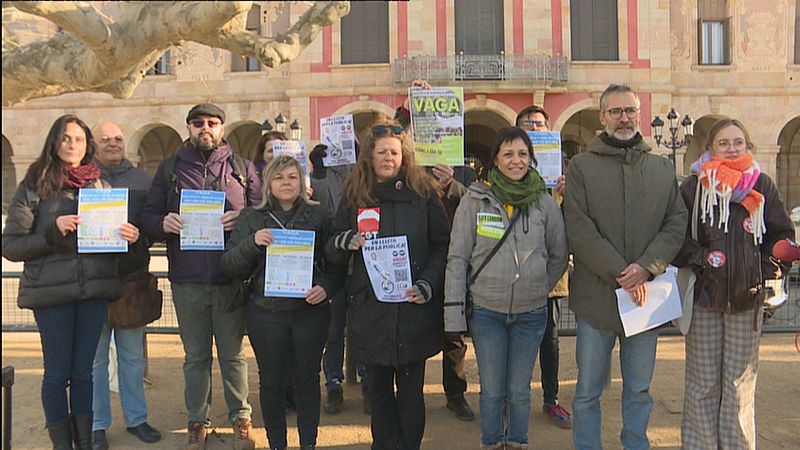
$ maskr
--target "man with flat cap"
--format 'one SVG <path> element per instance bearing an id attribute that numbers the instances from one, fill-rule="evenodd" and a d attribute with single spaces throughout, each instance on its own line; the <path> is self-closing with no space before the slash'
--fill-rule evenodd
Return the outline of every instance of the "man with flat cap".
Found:
<path id="1" fill-rule="evenodd" d="M 184 393 L 188 416 L 188 434 L 184 450 L 204 450 L 207 430 L 210 425 L 212 349 L 212 340 L 216 345 L 229 421 L 233 424 L 234 449 L 254 449 L 254 441 L 251 435 L 251 407 L 248 401 L 247 365 L 242 345 L 244 330 L 243 307 L 227 312 L 224 304 L 234 295 L 235 285 L 221 270 L 221 250 L 181 250 L 180 235 L 184 222 L 179 213 L 181 190 L 186 189 L 225 192 L 225 212 L 220 219 L 227 238 L 241 210 L 250 205 L 258 205 L 261 200 L 261 181 L 252 162 L 233 154 L 231 146 L 223 139 L 225 114 L 218 106 L 208 103 L 193 106 L 186 118 L 189 139 L 183 142 L 174 156 L 162 161 L 155 175 L 141 219 L 143 231 L 154 241 L 166 241 L 169 264 L 169 277 L 185 358 L 183 368 L 185 382 Z"/>

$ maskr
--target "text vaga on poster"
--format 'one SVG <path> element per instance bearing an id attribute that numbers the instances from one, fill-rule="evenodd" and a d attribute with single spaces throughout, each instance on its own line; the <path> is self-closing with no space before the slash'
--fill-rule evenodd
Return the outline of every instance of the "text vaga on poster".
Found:
<path id="1" fill-rule="evenodd" d="M 428 166 L 438 164 L 445 164 L 453 166 L 460 166 L 464 164 L 464 114 L 463 87 L 440 87 L 429 89 L 421 89 L 415 88 L 409 90 L 411 114 L 411 121 L 415 150 L 415 158 L 419 164 Z"/>

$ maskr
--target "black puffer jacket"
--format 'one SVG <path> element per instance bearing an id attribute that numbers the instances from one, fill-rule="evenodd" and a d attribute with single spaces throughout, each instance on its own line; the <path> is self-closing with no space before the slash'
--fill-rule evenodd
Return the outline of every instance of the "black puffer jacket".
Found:
<path id="1" fill-rule="evenodd" d="M 441 296 L 449 237 L 449 223 L 440 199 L 434 193 L 428 198 L 422 197 L 407 187 L 404 177 L 399 177 L 376 185 L 373 192 L 378 202 L 368 207 L 380 207 L 379 237 L 406 235 L 409 247 L 412 281 L 425 280 L 430 284 L 434 297 L 425 304 L 379 302 L 373 292 L 361 252 L 344 251 L 335 248 L 331 238 L 326 246 L 326 254 L 331 262 L 345 268 L 352 261 L 352 274 L 346 281 L 346 294 L 348 305 L 348 337 L 356 358 L 370 365 L 396 366 L 422 361 L 440 351 L 442 342 L 442 300 Z M 343 199 L 334 221 L 333 236 L 347 230 L 357 230 L 358 208 L 351 207 L 347 199 Z"/>
<path id="2" fill-rule="evenodd" d="M 51 197 L 41 199 L 25 187 L 19 186 L 9 209 L 6 225 L 2 235 L 2 255 L 11 261 L 24 261 L 23 273 L 20 279 L 18 302 L 20 308 L 37 308 L 60 305 L 79 300 L 90 299 L 116 300 L 120 294 L 117 254 L 78 254 L 76 233 L 68 233 L 65 238 L 56 227 L 56 218 L 62 215 L 77 214 L 77 190 L 63 190 Z"/>
<path id="3" fill-rule="evenodd" d="M 751 229 L 749 212 L 739 204 L 731 203 L 727 232 L 707 222 L 703 223 L 698 219 L 698 241 L 691 239 L 691 229 L 694 200 L 698 179 L 695 174 L 684 180 L 680 188 L 683 199 L 690 213 L 690 218 L 684 245 L 672 263 L 679 267 L 691 266 L 698 277 L 695 283 L 695 304 L 702 307 L 727 312 L 738 312 L 752 310 L 763 301 L 765 294 L 763 284 L 764 280 L 776 278 L 779 267 L 770 260 L 774 244 L 781 239 L 791 238 L 793 234 L 792 224 L 773 182 L 767 175 L 761 173 L 753 188 L 765 196 L 764 208 L 766 231 L 761 245 L 755 245 Z M 719 213 L 716 209 L 715 216 L 718 221 Z"/>
<path id="4" fill-rule="evenodd" d="M 329 237 L 329 215 L 322 205 L 308 205 L 299 198 L 291 210 L 285 211 L 276 206 L 266 206 L 262 209 L 248 208 L 243 210 L 231 235 L 221 259 L 222 268 L 226 275 L 238 279 L 246 279 L 253 275 L 253 281 L 249 300 L 273 312 L 294 310 L 314 307 L 302 299 L 283 297 L 264 297 L 265 255 L 265 248 L 256 245 L 254 239 L 255 232 L 263 228 L 282 228 L 268 213 L 272 213 L 287 229 L 307 230 L 315 231 L 314 260 L 314 273 L 312 285 L 319 285 L 325 289 L 330 299 L 341 286 L 343 281 L 343 272 L 336 267 L 327 267 L 324 260 L 324 247 Z M 273 205 L 277 205 L 277 201 L 273 199 Z M 324 302 L 315 306 L 328 304 Z"/>

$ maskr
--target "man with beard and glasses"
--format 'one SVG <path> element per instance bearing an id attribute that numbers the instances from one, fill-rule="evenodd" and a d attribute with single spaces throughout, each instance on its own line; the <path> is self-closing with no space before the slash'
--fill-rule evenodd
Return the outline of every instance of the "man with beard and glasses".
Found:
<path id="1" fill-rule="evenodd" d="M 225 114 L 218 106 L 206 103 L 194 106 L 185 117 L 190 138 L 179 147 L 175 155 L 159 164 L 142 216 L 142 226 L 153 241 L 166 241 L 169 261 L 169 276 L 185 359 L 183 368 L 185 381 L 184 395 L 188 414 L 188 435 L 185 450 L 204 450 L 207 429 L 210 425 L 212 344 L 215 340 L 223 382 L 224 395 L 228 410 L 228 419 L 233 425 L 234 449 L 254 449 L 254 441 L 251 436 L 251 407 L 248 401 L 247 365 L 242 344 L 244 329 L 244 308 L 227 311 L 224 305 L 235 294 L 236 284 L 222 272 L 221 264 L 222 250 L 214 251 L 197 250 L 185 251 L 180 249 L 180 234 L 185 221 L 179 216 L 181 189 L 225 191 L 225 212 L 220 219 L 227 239 L 241 210 L 247 206 L 261 203 L 261 183 L 253 163 L 234 155 L 231 146 L 223 139 Z"/>
<path id="2" fill-rule="evenodd" d="M 600 401 L 612 350 L 618 338 L 620 345 L 620 363 L 623 382 L 621 443 L 625 449 L 645 449 L 650 447 L 646 433 L 653 402 L 649 389 L 654 369 L 658 334 L 656 329 L 625 338 L 614 292 L 620 287 L 628 291 L 640 307 L 647 301 L 645 282 L 662 273 L 681 247 L 687 225 L 687 211 L 680 195 L 673 167 L 669 159 L 649 154 L 650 149 L 640 134 L 640 102 L 638 96 L 629 86 L 612 84 L 602 94 L 600 100 L 600 120 L 605 130 L 591 142 L 587 152 L 572 157 L 566 178 L 564 210 L 568 242 L 574 259 L 574 271 L 570 277 L 569 304 L 577 319 L 576 359 L 578 367 L 578 377 L 573 406 L 573 441 L 576 449 L 602 449 Z"/>

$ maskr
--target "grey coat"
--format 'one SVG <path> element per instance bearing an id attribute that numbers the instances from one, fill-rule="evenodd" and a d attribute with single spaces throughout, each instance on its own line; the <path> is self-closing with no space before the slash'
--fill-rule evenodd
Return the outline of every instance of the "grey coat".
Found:
<path id="1" fill-rule="evenodd" d="M 471 286 L 470 290 L 474 305 L 497 312 L 515 314 L 530 311 L 546 305 L 547 295 L 566 270 L 568 258 L 566 238 L 562 213 L 551 196 L 542 194 L 539 209 L 532 205 L 515 223 L 511 233 Z M 445 332 L 466 332 L 467 324 L 464 311 L 468 277 L 471 269 L 477 269 L 489 254 L 511 222 L 506 209 L 483 182 L 475 182 L 470 186 L 457 209 L 454 217 L 449 249 L 445 280 Z M 485 228 L 479 228 L 477 219 L 479 213 L 501 216 L 502 230 L 498 227 L 494 234 L 486 232 Z"/>

